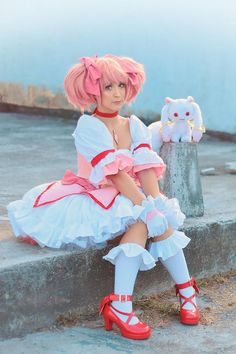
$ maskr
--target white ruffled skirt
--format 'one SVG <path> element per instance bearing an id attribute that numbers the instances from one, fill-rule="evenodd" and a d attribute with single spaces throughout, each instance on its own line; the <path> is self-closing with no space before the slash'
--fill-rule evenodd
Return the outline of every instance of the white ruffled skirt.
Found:
<path id="1" fill-rule="evenodd" d="M 34 187 L 24 194 L 22 199 L 11 202 L 7 206 L 8 215 L 14 233 L 16 237 L 25 236 L 29 236 L 37 242 L 41 247 L 62 248 L 69 245 L 76 246 L 83 248 L 92 248 L 101 249 L 107 246 L 107 241 L 111 240 L 124 233 L 130 225 L 135 223 L 133 216 L 133 204 L 129 199 L 122 195 L 117 196 L 112 206 L 108 210 L 104 209 L 91 199 L 89 196 L 80 194 L 65 197 L 51 204 L 33 208 L 35 200 L 50 183 L 46 183 Z M 190 240 L 183 232 L 176 232 L 166 240 L 158 242 L 159 253 L 161 257 L 171 257 L 188 244 Z"/>

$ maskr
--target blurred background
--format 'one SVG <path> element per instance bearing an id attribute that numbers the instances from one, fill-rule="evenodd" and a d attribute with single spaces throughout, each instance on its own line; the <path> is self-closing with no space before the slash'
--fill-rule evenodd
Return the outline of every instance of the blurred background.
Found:
<path id="1" fill-rule="evenodd" d="M 63 88 L 64 77 L 69 68 L 83 56 L 111 54 L 129 56 L 144 64 L 147 79 L 142 91 L 128 110 L 151 120 L 159 115 L 166 96 L 174 98 L 185 98 L 189 95 L 193 96 L 201 108 L 207 129 L 227 133 L 236 133 L 236 115 L 234 86 L 236 82 L 236 41 L 235 0 L 176 0 L 171 1 L 155 0 L 121 0 L 117 1 L 107 0 L 23 0 L 1 0 L 0 45 L 0 102 L 35 107 L 72 109 L 64 97 Z"/>

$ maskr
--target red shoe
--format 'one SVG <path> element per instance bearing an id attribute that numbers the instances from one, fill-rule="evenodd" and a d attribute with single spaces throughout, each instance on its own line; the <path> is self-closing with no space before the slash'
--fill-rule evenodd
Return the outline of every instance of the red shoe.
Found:
<path id="1" fill-rule="evenodd" d="M 176 284 L 175 286 L 176 290 L 176 297 L 179 293 L 180 307 L 180 322 L 184 324 L 191 325 L 197 325 L 199 321 L 199 311 L 197 305 L 191 300 L 195 297 L 196 291 L 199 295 L 199 290 L 196 283 L 195 279 L 193 277 L 188 282 L 180 284 Z M 188 287 L 192 286 L 195 290 L 194 294 L 189 297 L 186 297 L 182 295 L 179 291 L 179 289 L 183 289 Z M 189 302 L 196 308 L 192 310 L 184 309 L 183 310 L 183 306 L 188 302 Z M 184 301 L 182 304 L 181 301 L 181 297 Z"/>
<path id="2" fill-rule="evenodd" d="M 122 336 L 132 339 L 146 339 L 150 337 L 151 333 L 151 328 L 146 324 L 139 321 L 138 323 L 131 325 L 129 323 L 131 319 L 135 314 L 134 310 L 130 313 L 123 312 L 118 310 L 109 303 L 112 301 L 132 301 L 132 295 L 121 295 L 111 294 L 104 297 L 100 303 L 99 314 L 103 314 L 105 324 L 105 328 L 107 331 L 111 331 L 114 323 L 119 327 Z M 119 313 L 128 316 L 126 322 L 122 321 L 111 309 L 112 308 Z"/>
<path id="3" fill-rule="evenodd" d="M 21 241 L 32 245 L 33 246 L 35 246 L 39 244 L 33 239 L 29 236 L 21 236 L 20 239 Z"/>

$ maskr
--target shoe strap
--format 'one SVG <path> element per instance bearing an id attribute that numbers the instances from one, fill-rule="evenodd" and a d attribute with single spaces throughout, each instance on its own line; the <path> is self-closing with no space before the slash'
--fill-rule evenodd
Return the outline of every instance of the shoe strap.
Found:
<path id="1" fill-rule="evenodd" d="M 119 310 L 111 304 L 109 306 L 112 308 L 117 312 L 123 315 L 128 316 L 127 320 L 125 321 L 128 325 L 130 321 L 135 314 L 136 313 L 132 310 L 130 313 L 124 312 Z"/>
<path id="2" fill-rule="evenodd" d="M 193 276 L 190 280 L 184 283 L 180 284 L 175 284 L 176 293 L 176 297 L 179 293 L 179 289 L 182 289 L 192 286 L 197 293 L 199 294 L 199 288 L 197 286 L 196 281 L 194 277 Z"/>
<path id="3" fill-rule="evenodd" d="M 123 302 L 128 301 L 132 301 L 133 298 L 132 295 L 124 295 L 111 293 L 103 298 L 100 304 L 99 311 L 99 316 L 102 313 L 104 308 L 106 304 L 111 302 L 112 301 L 121 301 Z"/>
<path id="4" fill-rule="evenodd" d="M 182 309 L 184 305 L 189 302 L 190 303 L 194 306 L 197 311 L 197 306 L 192 300 L 195 296 L 195 294 L 191 295 L 190 297 L 186 297 L 183 295 L 179 293 L 180 299 L 180 306 Z M 182 304 L 181 299 L 185 300 L 184 301 Z"/>

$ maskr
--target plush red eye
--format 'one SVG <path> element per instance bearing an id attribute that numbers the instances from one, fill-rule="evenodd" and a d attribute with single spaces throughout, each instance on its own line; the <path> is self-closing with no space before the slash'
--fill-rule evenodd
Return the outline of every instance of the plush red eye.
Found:
<path id="1" fill-rule="evenodd" d="M 178 113 L 174 113 L 174 117 L 178 117 Z"/>
<path id="2" fill-rule="evenodd" d="M 190 114 L 190 112 L 186 112 L 186 116 L 189 116 Z"/>

